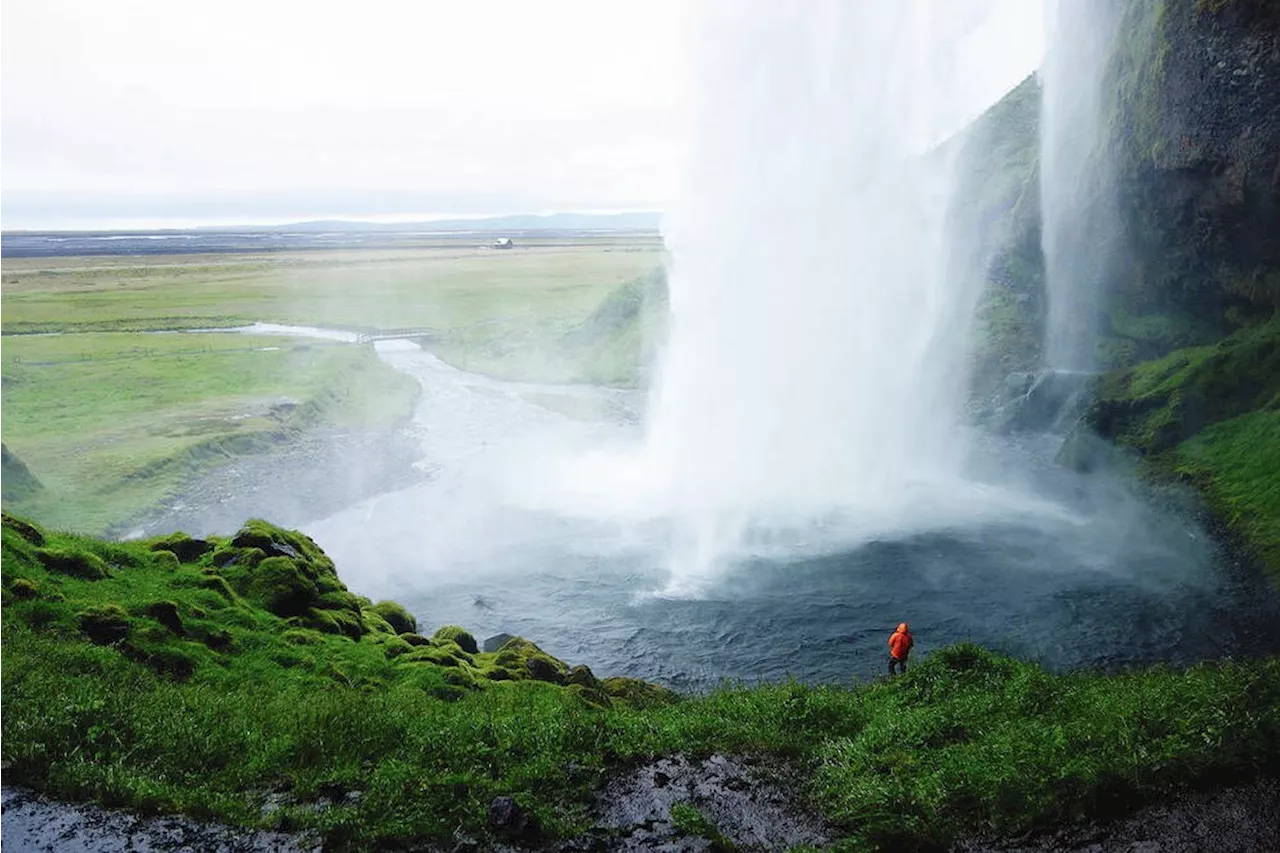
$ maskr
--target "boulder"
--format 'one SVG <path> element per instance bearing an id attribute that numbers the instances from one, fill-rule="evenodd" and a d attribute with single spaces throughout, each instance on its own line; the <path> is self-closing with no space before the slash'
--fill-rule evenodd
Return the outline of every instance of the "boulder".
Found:
<path id="1" fill-rule="evenodd" d="M 565 683 L 565 676 L 548 657 L 534 655 L 526 658 L 525 665 L 530 677 L 535 680 L 559 684 Z"/>
<path id="2" fill-rule="evenodd" d="M 36 551 L 39 560 L 47 570 L 86 580 L 97 580 L 109 576 L 105 562 L 96 555 L 88 552 L 69 549 L 41 548 Z"/>
<path id="3" fill-rule="evenodd" d="M 451 641 L 455 643 L 465 652 L 472 654 L 479 652 L 479 648 L 474 636 L 461 627 L 452 625 L 442 627 L 433 635 L 433 639 L 443 641 Z"/>
<path id="4" fill-rule="evenodd" d="M 176 603 L 172 601 L 157 601 L 148 605 L 145 612 L 147 616 L 158 622 L 176 635 L 184 635 L 184 627 Z"/>
<path id="5" fill-rule="evenodd" d="M 404 607 L 395 601 L 381 601 L 368 608 L 388 622 L 397 634 L 418 632 L 416 618 Z"/>
<path id="6" fill-rule="evenodd" d="M 88 608 L 76 615 L 80 630 L 95 644 L 106 645 L 117 643 L 126 639 L 130 632 L 130 621 L 127 613 L 115 603 Z"/>
<path id="7" fill-rule="evenodd" d="M 488 814 L 490 828 L 496 833 L 508 838 L 527 841 L 536 839 L 541 833 L 536 819 L 523 810 L 511 796 L 498 796 L 491 802 Z"/>
<path id="8" fill-rule="evenodd" d="M 12 530 L 32 545 L 41 546 L 45 545 L 45 538 L 39 529 L 33 525 L 4 511 L 2 518 L 3 528 Z"/>
<path id="9" fill-rule="evenodd" d="M 481 649 L 484 653 L 493 653 L 499 651 L 507 642 L 516 638 L 515 636 L 507 633 L 499 633 L 484 640 Z"/>
<path id="10" fill-rule="evenodd" d="M 175 555 L 181 563 L 192 563 L 214 550 L 214 544 L 202 539 L 194 539 L 183 533 L 175 533 L 151 542 L 149 547 L 153 551 L 166 551 Z"/>

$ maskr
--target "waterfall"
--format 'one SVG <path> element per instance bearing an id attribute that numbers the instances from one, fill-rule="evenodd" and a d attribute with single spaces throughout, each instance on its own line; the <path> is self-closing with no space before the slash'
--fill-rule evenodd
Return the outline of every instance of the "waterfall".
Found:
<path id="1" fill-rule="evenodd" d="M 702 569 L 759 526 L 797 526 L 835 517 L 855 520 L 868 535 L 912 522 L 925 524 L 954 501 L 965 447 L 958 409 L 964 386 L 961 376 L 974 292 L 952 285 L 943 230 L 951 183 L 951 146 L 938 146 L 1027 73 L 1006 49 L 1026 34 L 1027 16 L 1013 13 L 1015 4 L 927 2 L 853 3 L 837 0 L 799 4 L 757 0 L 700 6 L 696 139 L 686 196 L 663 226 L 673 258 L 670 276 L 672 327 L 649 411 L 645 473 L 686 528 L 684 565 Z"/>
<path id="2" fill-rule="evenodd" d="M 1114 175 L 1103 142 L 1105 116 L 1101 115 L 1103 75 L 1118 11 L 1116 0 L 1051 0 L 1046 9 L 1047 50 L 1042 71 L 1040 182 L 1042 213 L 1042 239 L 1048 307 L 1044 350 L 1046 367 L 1056 370 L 1089 371 L 1096 368 L 1095 343 L 1100 330 L 1099 315 L 1109 270 L 1118 244 L 1119 223 L 1114 194 Z"/>

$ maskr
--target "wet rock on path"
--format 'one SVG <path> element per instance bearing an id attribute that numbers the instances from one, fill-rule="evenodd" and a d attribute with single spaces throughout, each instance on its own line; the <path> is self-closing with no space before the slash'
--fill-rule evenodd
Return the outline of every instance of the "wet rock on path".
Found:
<path id="1" fill-rule="evenodd" d="M 320 846 L 301 837 L 277 832 L 242 830 L 181 817 L 142 817 L 93 805 L 56 803 L 26 790 L 5 787 L 0 792 L 0 845 L 6 853 L 172 853 L 176 851 L 210 853 L 308 853 L 321 850 Z"/>

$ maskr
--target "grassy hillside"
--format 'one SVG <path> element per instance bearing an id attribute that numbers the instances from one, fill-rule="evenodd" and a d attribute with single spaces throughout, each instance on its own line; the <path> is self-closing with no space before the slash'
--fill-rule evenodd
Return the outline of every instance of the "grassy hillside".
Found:
<path id="1" fill-rule="evenodd" d="M 1142 457 L 1148 472 L 1159 477 L 1180 477 L 1200 489 L 1211 509 L 1240 547 L 1280 580 L 1280 317 L 1269 322 L 1245 328 L 1212 345 L 1177 350 L 1164 357 L 1105 375 L 1099 384 L 1097 399 L 1085 416 L 1089 427 Z"/>
<path id="2" fill-rule="evenodd" d="M 386 429 L 406 421 L 420 392 L 414 380 L 383 365 L 371 347 L 255 336 L 216 334 L 147 335 L 124 333 L 88 333 L 71 335 L 5 337 L 3 352 L 4 442 L 45 488 L 10 490 L 7 460 L 5 506 L 58 526 L 98 532 L 132 518 L 201 471 L 226 460 L 284 443 L 305 428 Z"/>
<path id="3" fill-rule="evenodd" d="M 328 560 L 307 537 L 254 521 L 229 538 L 194 541 L 180 535 L 126 545 L 45 531 L 6 515 L 3 532 L 3 753 L 7 783 L 149 811 L 178 811 L 244 824 L 316 829 L 335 849 L 368 849 L 435 840 L 448 845 L 457 831 L 488 839 L 487 807 L 494 796 L 511 796 L 537 819 L 545 837 L 570 837 L 589 826 L 591 793 L 609 771 L 663 754 L 703 755 L 716 751 L 774 757 L 790 768 L 803 801 L 835 824 L 850 850 L 937 844 L 972 831 L 1016 834 L 1086 814 L 1117 813 L 1189 785 L 1280 769 L 1280 661 L 1223 662 L 1180 672 L 1164 669 L 1113 676 L 1080 673 L 1058 676 L 967 644 L 941 650 L 904 677 L 853 688 L 788 684 L 724 687 L 709 695 L 679 697 L 636 680 L 599 678 L 584 667 L 569 667 L 520 638 L 487 655 L 461 627 L 422 630 L 398 604 L 371 602 L 347 590 Z"/>

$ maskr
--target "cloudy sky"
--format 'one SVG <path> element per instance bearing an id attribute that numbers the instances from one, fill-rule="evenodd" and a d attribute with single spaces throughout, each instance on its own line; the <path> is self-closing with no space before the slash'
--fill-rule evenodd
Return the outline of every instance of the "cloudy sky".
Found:
<path id="1" fill-rule="evenodd" d="M 226 0 L 201 4 L 165 0 L 3 0 L 2 75 L 3 227 L 7 229 L 281 221 L 323 217 L 384 218 L 554 210 L 661 209 L 676 193 L 691 111 L 689 4 L 683 0 L 549 0 L 545 2 L 346 0 Z M 1039 45 L 1021 44 L 993 75 L 992 88 L 1006 87 L 1035 63 Z M 1025 12 L 1037 0 L 998 0 L 1024 32 L 1037 26 Z"/>

